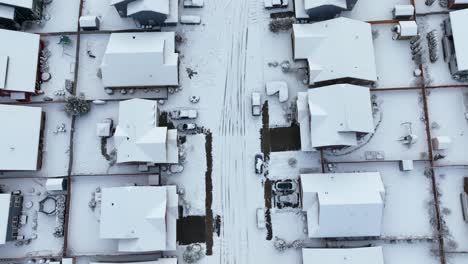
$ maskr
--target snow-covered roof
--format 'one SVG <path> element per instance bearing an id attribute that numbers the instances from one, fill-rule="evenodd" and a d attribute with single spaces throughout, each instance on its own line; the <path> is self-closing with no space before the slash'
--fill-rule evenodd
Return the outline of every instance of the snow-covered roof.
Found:
<path id="1" fill-rule="evenodd" d="M 302 0 L 304 3 L 304 7 L 306 10 L 323 6 L 335 6 L 344 9 L 348 9 L 347 0 Z"/>
<path id="2" fill-rule="evenodd" d="M 303 264 L 313 264 L 317 263 L 336 264 L 384 264 L 383 253 L 382 247 L 366 247 L 364 248 L 303 248 L 302 251 L 303 260 Z"/>
<path id="3" fill-rule="evenodd" d="M 369 88 L 360 86 L 345 84 L 337 84 L 308 90 L 308 103 L 310 118 L 310 130 L 311 144 L 313 148 L 332 146 L 353 146 L 357 145 L 357 133 L 374 133 L 374 127 Z"/>
<path id="4" fill-rule="evenodd" d="M 0 17 L 3 18 L 11 20 L 14 20 L 15 14 L 15 9 L 14 7 L 2 5 L 0 3 Z"/>
<path id="5" fill-rule="evenodd" d="M 45 186 L 47 191 L 60 191 L 64 190 L 64 178 L 50 178 L 46 180 L 46 182 Z"/>
<path id="6" fill-rule="evenodd" d="M 413 16 L 414 14 L 414 6 L 410 4 L 398 4 L 394 6 L 394 12 L 395 16 Z"/>
<path id="7" fill-rule="evenodd" d="M 177 258 L 160 258 L 160 259 L 153 261 L 134 262 L 94 262 L 90 262 L 90 264 L 177 264 Z"/>
<path id="8" fill-rule="evenodd" d="M 468 70 L 468 26 L 467 28 L 468 22 L 468 9 L 461 9 L 463 10 L 454 11 L 449 13 L 451 23 L 454 42 L 457 64 L 459 71 L 463 71 Z"/>
<path id="9" fill-rule="evenodd" d="M 128 16 L 141 12 L 150 11 L 160 13 L 162 14 L 169 15 L 170 11 L 169 0 L 139 0 L 128 3 L 127 8 L 127 14 Z"/>
<path id="10" fill-rule="evenodd" d="M 89 15 L 90 16 L 81 16 L 79 19 L 79 23 L 80 27 L 97 27 L 98 20 L 97 16 L 93 16 Z"/>
<path id="11" fill-rule="evenodd" d="M 334 237 L 351 237 L 380 236 L 383 211 L 385 190 L 379 172 L 367 172 L 365 173 L 336 173 L 314 174 L 301 174 L 301 186 L 303 194 L 303 210 L 307 212 L 308 230 L 308 234 L 311 238 Z"/>
<path id="12" fill-rule="evenodd" d="M 178 197 L 175 186 L 130 186 L 126 187 L 121 187 L 103 188 L 102 193 L 100 227 L 100 239 L 118 239 L 118 252 L 139 252 L 176 250 L 176 221 L 178 217 Z"/>
<path id="13" fill-rule="evenodd" d="M 0 105 L 0 124 L 2 124 L 2 128 L 0 130 L 0 170 L 19 170 L 23 171 L 30 170 L 32 171 L 37 169 L 38 163 L 38 155 L 42 118 L 42 111 L 40 107 L 33 107 L 9 105 Z"/>
<path id="14" fill-rule="evenodd" d="M 178 55 L 175 51 L 175 32 L 141 32 L 139 33 L 112 33 L 101 65 L 102 75 L 102 79 L 104 87 L 137 87 L 178 86 Z"/>
<path id="15" fill-rule="evenodd" d="M 2 245 L 6 243 L 7 235 L 7 231 L 9 227 L 9 222 L 8 224 L 9 217 L 11 194 L 9 193 L 1 193 L 0 196 L 0 245 Z"/>
<path id="16" fill-rule="evenodd" d="M 20 7 L 30 9 L 32 9 L 34 5 L 34 0 L 0 0 L 0 4 L 8 5 L 16 7 Z"/>
<path id="17" fill-rule="evenodd" d="M 173 129 L 169 131 L 167 127 L 158 127 L 158 111 L 157 102 L 152 100 L 136 99 L 133 99 L 120 102 L 119 109 L 119 122 L 114 135 L 117 152 L 117 163 L 134 162 L 171 163 L 178 163 L 177 130 Z"/>
<path id="18" fill-rule="evenodd" d="M 398 24 L 399 35 L 403 37 L 408 36 L 416 36 L 418 33 L 418 26 L 416 22 L 414 21 L 399 21 Z"/>
<path id="19" fill-rule="evenodd" d="M 311 136 L 310 115 L 308 104 L 308 97 L 307 92 L 298 92 L 297 97 L 297 121 L 299 122 L 300 126 L 301 151 L 312 151 L 314 150 L 312 146 Z"/>
<path id="20" fill-rule="evenodd" d="M 127 8 L 127 15 L 131 16 L 140 12 L 145 12 L 150 11 L 160 13 L 168 16 L 167 17 L 164 23 L 177 23 L 179 19 L 179 0 L 111 0 L 110 5 L 114 6 L 118 4 L 127 3 L 126 10 Z"/>
<path id="21" fill-rule="evenodd" d="M 0 38 L 2 41 L 0 48 L 0 55 L 7 58 L 7 68 L 0 67 L 1 68 L 0 76 L 4 75 L 7 83 L 0 83 L 0 90 L 27 92 L 34 93 L 37 79 L 38 62 L 40 43 L 40 36 L 35 34 L 27 33 L 23 32 L 0 29 Z"/>
<path id="22" fill-rule="evenodd" d="M 344 78 L 354 78 L 369 81 L 377 81 L 373 42 L 370 24 L 364 22 L 342 17 L 321 22 L 309 24 L 293 24 L 294 52 L 294 59 L 307 59 L 309 66 L 309 85 L 319 82 Z"/>

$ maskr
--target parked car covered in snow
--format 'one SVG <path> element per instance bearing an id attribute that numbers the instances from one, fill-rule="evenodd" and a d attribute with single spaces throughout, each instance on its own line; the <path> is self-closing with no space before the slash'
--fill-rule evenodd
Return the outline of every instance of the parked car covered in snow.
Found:
<path id="1" fill-rule="evenodd" d="M 261 94 L 257 92 L 253 92 L 252 95 L 252 115 L 255 116 L 260 116 L 261 114 Z"/>
<path id="2" fill-rule="evenodd" d="M 296 183 L 292 180 L 290 179 L 286 179 L 288 180 L 281 180 L 276 182 L 274 186 L 276 193 L 285 194 L 289 194 L 293 193 L 296 189 L 297 187 Z"/>
<path id="3" fill-rule="evenodd" d="M 182 123 L 177 125 L 177 130 L 181 132 L 196 132 L 197 126 L 195 123 Z"/>
<path id="4" fill-rule="evenodd" d="M 181 110 L 176 110 L 169 112 L 170 119 L 171 118 L 175 120 L 182 119 L 196 119 L 198 115 L 198 114 L 197 110 L 193 109 L 179 109 Z"/>
<path id="5" fill-rule="evenodd" d="M 258 154 L 256 155 L 255 156 L 255 173 L 258 174 L 262 174 L 263 172 L 264 163 L 263 156 L 262 154 Z"/>
<path id="6" fill-rule="evenodd" d="M 258 208 L 256 211 L 257 224 L 257 228 L 262 229 L 264 229 L 266 227 L 265 216 L 265 210 L 262 208 Z"/>

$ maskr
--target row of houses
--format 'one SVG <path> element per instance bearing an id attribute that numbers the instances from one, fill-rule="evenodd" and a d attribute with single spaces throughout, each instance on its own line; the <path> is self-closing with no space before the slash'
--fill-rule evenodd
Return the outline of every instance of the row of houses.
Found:
<path id="1" fill-rule="evenodd" d="M 295 15 L 297 19 L 302 19 L 316 21 L 320 21 L 334 18 L 344 11 L 351 11 L 355 7 L 359 0 L 294 0 L 294 5 Z M 468 0 L 448 0 L 447 5 L 449 9 L 459 9 L 468 8 Z"/>
<path id="2" fill-rule="evenodd" d="M 175 25 L 179 22 L 179 0 L 160 0 L 156 1 L 152 0 L 111 0 L 109 4 L 115 8 L 120 17 L 124 18 L 129 17 L 133 18 L 140 26 L 147 27 Z M 4 28 L 13 29 L 20 29 L 25 21 L 36 21 L 42 19 L 44 5 L 52 1 L 46 0 L 0 0 L 0 26 Z"/>

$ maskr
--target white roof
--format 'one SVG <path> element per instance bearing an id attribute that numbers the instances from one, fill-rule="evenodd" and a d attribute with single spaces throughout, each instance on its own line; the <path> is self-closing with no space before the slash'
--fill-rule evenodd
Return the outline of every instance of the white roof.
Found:
<path id="1" fill-rule="evenodd" d="M 325 81 L 343 78 L 354 78 L 376 82 L 377 78 L 373 42 L 372 38 L 371 27 L 368 23 L 341 17 L 321 22 L 310 24 L 293 24 L 294 50 L 294 59 L 307 59 L 309 66 L 309 84 L 312 85 L 317 82 Z"/>
<path id="2" fill-rule="evenodd" d="M 63 188 L 64 178 L 51 178 L 46 180 L 46 186 L 45 186 L 47 191 L 61 191 L 65 188 Z"/>
<path id="3" fill-rule="evenodd" d="M 308 90 L 308 103 L 310 115 L 310 129 L 311 143 L 313 148 L 332 146 L 353 146 L 357 145 L 357 133 L 374 133 L 374 127 L 369 88 L 360 86 L 345 84 L 337 84 Z"/>
<path id="4" fill-rule="evenodd" d="M 103 239 L 118 239 L 118 252 L 125 252 L 167 251 L 176 249 L 176 220 L 178 217 L 178 197 L 175 186 L 131 186 L 127 187 L 102 188 L 102 195 L 100 225 L 100 237 Z"/>
<path id="5" fill-rule="evenodd" d="M 468 51 L 466 47 L 468 47 L 468 9 L 461 9 L 463 10 L 454 11 L 449 13 L 452 29 L 453 36 L 456 55 L 458 70 L 461 71 L 468 70 Z"/>
<path id="6" fill-rule="evenodd" d="M 108 87 L 138 87 L 173 86 L 178 86 L 178 55 L 175 51 L 175 36 L 174 32 L 143 32 L 139 33 L 112 33 L 101 65 L 103 86 Z"/>
<path id="7" fill-rule="evenodd" d="M 11 20 L 13 20 L 15 15 L 15 9 L 14 7 L 2 5 L 0 3 L 0 17 L 5 18 Z"/>
<path id="8" fill-rule="evenodd" d="M 32 107 L 8 105 L 0 105 L 0 124 L 3 124 L 0 130 L 0 170 L 30 170 L 32 171 L 37 169 L 38 154 L 42 115 L 42 111 L 40 107 Z"/>
<path id="9" fill-rule="evenodd" d="M 398 4 L 394 6 L 395 15 L 398 16 L 404 15 L 405 16 L 410 16 L 414 15 L 414 6 L 410 4 L 405 5 L 401 4 Z"/>
<path id="10" fill-rule="evenodd" d="M 156 101 L 140 99 L 133 99 L 120 102 L 119 109 L 119 122 L 114 137 L 117 150 L 117 163 L 134 162 L 171 163 L 178 163 L 177 129 L 170 130 L 166 127 L 158 127 L 158 109 Z"/>
<path id="11" fill-rule="evenodd" d="M 160 259 L 153 261 L 134 262 L 90 262 L 90 264 L 177 264 L 177 258 L 160 258 Z"/>
<path id="12" fill-rule="evenodd" d="M 380 236 L 383 211 L 385 190 L 379 172 L 368 172 L 366 173 L 337 173 L 315 174 L 301 174 L 301 184 L 303 195 L 303 210 L 307 212 L 308 230 L 309 237 L 313 238 L 334 237 L 355 237 Z"/>
<path id="13" fill-rule="evenodd" d="M 308 104 L 308 97 L 307 92 L 298 92 L 297 97 L 297 121 L 299 122 L 300 126 L 301 151 L 312 151 L 314 150 L 312 146 L 311 136 L 310 115 Z"/>
<path id="14" fill-rule="evenodd" d="M 79 23 L 80 27 L 96 27 L 97 25 L 97 16 L 81 16 L 79 19 Z"/>
<path id="15" fill-rule="evenodd" d="M 1 70 L 0 75 L 6 74 L 6 84 L 5 88 L 1 90 L 28 92 L 34 93 L 37 79 L 38 62 L 40 41 L 39 35 L 29 33 L 0 29 L 0 39 L 2 40 L 2 44 L 0 47 L 0 56 L 8 56 L 8 64 L 7 71 Z"/>
<path id="16" fill-rule="evenodd" d="M 383 252 L 382 247 L 367 247 L 363 248 L 316 248 L 318 249 L 302 248 L 303 264 L 327 263 L 325 264 L 384 264 Z"/>
<path id="17" fill-rule="evenodd" d="M 11 194 L 9 193 L 1 193 L 0 196 L 0 245 L 5 244 L 6 242 L 7 231 L 9 227 L 9 222 L 8 224 L 9 217 Z"/>
<path id="18" fill-rule="evenodd" d="M 128 3 L 127 8 L 127 15 L 129 16 L 140 12 L 151 11 L 167 15 L 170 13 L 169 0 L 138 0 Z"/>
<path id="19" fill-rule="evenodd" d="M 21 7 L 29 9 L 32 9 L 33 7 L 34 0 L 0 0 L 0 4 L 3 4 L 17 7 Z"/>
<path id="20" fill-rule="evenodd" d="M 399 32 L 400 36 L 416 36 L 418 33 L 418 26 L 416 22 L 414 21 L 400 21 L 398 22 L 399 28 Z"/>
<path id="21" fill-rule="evenodd" d="M 301 0 L 304 1 L 304 8 L 307 10 L 323 6 L 335 6 L 343 9 L 347 9 L 347 0 Z"/>

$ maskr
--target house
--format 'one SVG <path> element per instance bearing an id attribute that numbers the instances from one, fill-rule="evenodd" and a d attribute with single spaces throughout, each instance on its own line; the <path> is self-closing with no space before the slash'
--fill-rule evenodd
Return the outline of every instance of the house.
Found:
<path id="1" fill-rule="evenodd" d="M 20 29 L 23 22 L 33 20 L 37 20 L 41 19 L 43 6 L 42 5 L 42 1 L 34 0 L 0 0 L 0 24 L 6 28 L 15 29 Z"/>
<path id="2" fill-rule="evenodd" d="M 134 262 L 94 262 L 90 262 L 90 264 L 177 264 L 177 258 L 169 258 L 165 257 L 154 261 L 150 261 Z"/>
<path id="3" fill-rule="evenodd" d="M 374 50 L 371 27 L 368 23 L 346 18 L 338 18 L 330 20 L 309 24 L 294 24 L 292 36 L 293 40 L 293 56 L 295 60 L 306 60 L 308 64 L 309 78 L 309 85 L 314 87 L 338 83 L 349 83 L 361 85 L 368 85 L 376 82 L 377 77 Z"/>
<path id="4" fill-rule="evenodd" d="M 443 40 L 443 48 L 445 61 L 449 63 L 448 64 L 451 74 L 455 76 L 468 77 L 468 51 L 466 48 L 468 45 L 468 29 L 466 25 L 468 25 L 468 9 L 460 10 L 449 12 L 449 17 L 444 23 L 445 34 Z"/>
<path id="5" fill-rule="evenodd" d="M 358 146 L 358 137 L 374 132 L 374 125 L 369 88 L 365 87 L 347 84 L 338 84 L 310 89 L 306 92 L 298 92 L 297 109 L 298 120 L 300 127 L 301 147 L 302 151 L 312 151 L 317 148 Z"/>
<path id="6" fill-rule="evenodd" d="M 0 245 L 6 244 L 7 242 L 16 240 L 18 236 L 19 225 L 20 221 L 21 211 L 22 213 L 23 196 L 18 194 L 6 193 L 0 193 Z"/>
<path id="7" fill-rule="evenodd" d="M 102 80 L 104 87 L 111 88 L 143 88 L 166 87 L 176 87 L 179 83 L 178 66 L 179 58 L 177 53 L 175 53 L 175 34 L 172 32 L 142 32 L 138 33 L 115 33 L 111 34 L 103 59 L 101 66 Z"/>
<path id="8" fill-rule="evenodd" d="M 33 107 L 10 105 L 0 105 L 0 123 L 4 124 L 0 130 L 0 171 L 31 171 L 40 170 L 42 163 L 42 140 L 45 121 L 45 114 L 40 107 Z"/>
<path id="9" fill-rule="evenodd" d="M 312 20 L 317 21 L 335 18 L 337 16 L 343 11 L 348 10 L 352 10 L 357 2 L 357 0 L 294 0 L 295 14 L 297 19 L 308 19 Z"/>
<path id="10" fill-rule="evenodd" d="M 166 251 L 172 251 L 176 250 L 176 223 L 178 216 L 178 196 L 176 190 L 176 186 L 130 186 L 126 187 L 117 187 L 103 188 L 101 198 L 100 235 L 100 239 L 113 239 L 118 241 L 118 252 L 143 252 Z"/>
<path id="11" fill-rule="evenodd" d="M 336 173 L 314 174 L 300 174 L 303 211 L 307 212 L 307 219 L 308 237 L 313 238 L 354 237 L 377 237 L 381 235 L 381 229 L 383 214 L 385 190 L 379 172 L 369 172 L 365 173 Z"/>
<path id="12" fill-rule="evenodd" d="M 39 54 L 41 46 L 40 37 L 39 35 L 29 33 L 0 29 L 0 39 L 2 39 L 2 44 L 0 47 L 0 95 L 18 98 L 27 99 L 29 95 L 33 94 L 38 90 L 39 60 Z"/>
<path id="13" fill-rule="evenodd" d="M 328 264 L 362 264 L 366 263 L 373 264 L 384 264 L 383 251 L 382 247 L 378 246 L 378 247 L 349 248 L 303 248 L 302 250 L 303 264 L 327 263 Z"/>
<path id="14" fill-rule="evenodd" d="M 152 163 L 159 164 L 164 163 L 173 164 L 178 163 L 179 155 L 177 141 L 177 130 L 158 126 L 158 109 L 157 102 L 152 100 L 136 99 L 129 100 L 120 102 L 119 109 L 119 123 L 116 128 L 114 136 L 114 140 L 117 151 L 117 163 Z"/>
<path id="15" fill-rule="evenodd" d="M 178 22 L 178 18 L 179 0 L 157 0 L 159 1 L 151 0 L 111 0 L 110 2 L 111 6 L 114 6 L 121 17 L 131 17 L 142 26 L 147 26 L 176 25 Z"/>
<path id="16" fill-rule="evenodd" d="M 449 0 L 448 3 L 448 7 L 451 9 L 459 9 L 468 8 L 468 0 Z"/>

